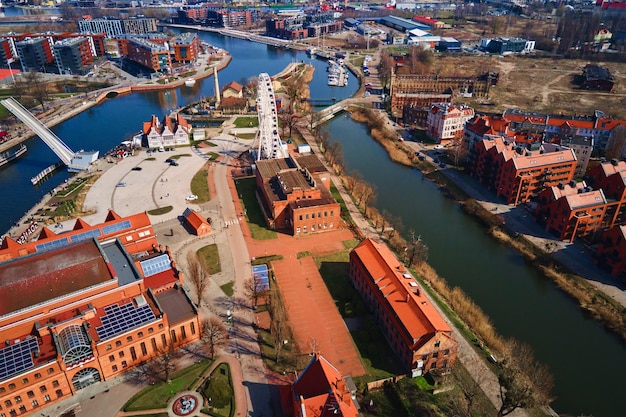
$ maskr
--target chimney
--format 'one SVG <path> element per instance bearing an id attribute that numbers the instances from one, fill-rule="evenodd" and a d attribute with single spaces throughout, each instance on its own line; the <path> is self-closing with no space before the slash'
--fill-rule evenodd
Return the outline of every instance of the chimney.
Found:
<path id="1" fill-rule="evenodd" d="M 214 76 L 214 81 L 215 87 L 214 85 L 216 101 L 216 105 L 219 105 L 221 101 L 219 84 L 218 77 L 217 69 L 215 66 L 213 70 Z"/>

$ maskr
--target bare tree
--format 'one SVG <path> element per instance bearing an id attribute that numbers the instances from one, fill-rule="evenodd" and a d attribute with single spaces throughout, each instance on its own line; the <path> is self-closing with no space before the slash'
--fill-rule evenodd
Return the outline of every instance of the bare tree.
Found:
<path id="1" fill-rule="evenodd" d="M 471 417 L 476 414 L 475 406 L 478 399 L 484 394 L 481 386 L 487 379 L 487 368 L 479 367 L 484 371 L 473 371 L 471 375 L 465 368 L 457 362 L 452 371 L 456 384 L 460 391 L 461 395 L 454 397 L 452 406 L 454 410 L 454 414 L 466 417 Z"/>
<path id="2" fill-rule="evenodd" d="M 468 147 L 461 134 L 457 134 L 453 139 L 448 147 L 448 151 L 452 156 L 454 160 L 454 165 L 458 166 L 460 161 L 464 161 L 466 159 L 468 152 Z"/>
<path id="3" fill-rule="evenodd" d="M 42 110 L 45 111 L 45 102 L 49 97 L 48 88 L 47 84 L 40 74 L 34 71 L 30 71 L 27 75 L 27 81 L 30 86 L 30 90 L 33 97 L 42 107 Z"/>
<path id="4" fill-rule="evenodd" d="M 508 352 L 507 356 L 501 363 L 501 368 L 498 376 L 499 388 L 499 393 L 502 403 L 497 415 L 501 417 L 508 415 L 519 408 L 530 408 L 547 405 L 552 401 L 553 378 L 546 366 L 536 361 L 529 346 L 516 341 L 512 340 L 507 343 Z"/>
<path id="5" fill-rule="evenodd" d="M 246 294 L 253 302 L 254 307 L 257 308 L 258 298 L 262 295 L 267 291 L 266 284 L 262 281 L 260 275 L 254 274 L 252 278 L 249 279 L 245 282 L 244 287 Z"/>
<path id="6" fill-rule="evenodd" d="M 409 235 L 409 246 L 407 249 L 407 264 L 410 266 L 414 265 L 416 262 L 420 264 L 428 259 L 428 247 L 423 241 L 420 235 L 416 235 L 415 230 L 410 230 Z"/>
<path id="7" fill-rule="evenodd" d="M 199 307 L 209 286 L 209 274 L 207 269 L 199 259 L 196 253 L 189 251 L 186 256 L 188 275 L 188 279 L 196 294 L 197 300 L 197 304 Z"/>
<path id="8" fill-rule="evenodd" d="M 378 69 L 379 71 L 379 77 L 382 87 L 386 88 L 391 78 L 395 63 L 394 59 L 387 53 L 384 50 L 381 54 L 381 57 Z"/>
<path id="9" fill-rule="evenodd" d="M 287 331 L 287 320 L 284 306 L 280 299 L 278 289 L 274 286 L 270 292 L 269 301 L 269 307 L 271 318 L 271 323 L 270 330 L 275 351 L 275 360 L 278 364 L 280 360 L 280 356 Z"/>
<path id="10" fill-rule="evenodd" d="M 301 87 L 297 81 L 292 77 L 283 83 L 283 87 L 286 95 L 288 99 L 288 104 L 287 111 L 290 115 L 294 114 L 297 110 L 297 101 L 301 94 Z"/>
<path id="11" fill-rule="evenodd" d="M 213 316 L 208 319 L 203 320 L 201 324 L 201 339 L 208 351 L 210 359 L 214 359 L 216 351 L 219 347 L 223 346 L 228 338 L 228 334 L 223 322 L 217 317 Z"/>
<path id="12" fill-rule="evenodd" d="M 605 156 L 609 159 L 617 158 L 618 159 L 622 158 L 623 153 L 626 148 L 626 126 L 618 125 L 611 131 L 609 140 L 607 144 L 606 152 Z"/>
<path id="13" fill-rule="evenodd" d="M 171 374 L 175 369 L 175 365 L 174 361 L 182 355 L 179 350 L 175 348 L 174 344 L 170 344 L 166 346 L 158 348 L 156 352 L 158 356 L 153 360 L 147 363 L 145 369 L 147 375 L 155 379 L 169 383 Z"/>

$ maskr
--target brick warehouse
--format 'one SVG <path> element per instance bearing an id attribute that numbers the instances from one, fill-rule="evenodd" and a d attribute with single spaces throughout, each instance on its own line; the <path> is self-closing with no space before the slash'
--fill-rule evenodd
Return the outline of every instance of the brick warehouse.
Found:
<path id="1" fill-rule="evenodd" d="M 45 227 L 37 240 L 21 245 L 8 237 L 3 241 L 0 253 L 0 337 L 3 342 L 0 348 L 0 416 L 5 417 L 28 413 L 75 394 L 78 390 L 95 383 L 113 378 L 159 355 L 164 348 L 186 344 L 199 339 L 198 311 L 182 288 L 182 277 L 166 248 L 158 246 L 146 212 L 122 218 L 110 211 L 104 223 L 92 226 L 78 219 L 72 231 L 57 235 Z"/>

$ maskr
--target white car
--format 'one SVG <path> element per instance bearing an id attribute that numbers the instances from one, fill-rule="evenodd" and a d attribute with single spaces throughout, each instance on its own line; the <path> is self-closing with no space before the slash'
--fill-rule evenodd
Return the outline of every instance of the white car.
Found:
<path id="1" fill-rule="evenodd" d="M 184 198 L 186 199 L 184 200 L 189 201 L 193 201 L 198 199 L 198 196 L 196 195 L 190 195 Z"/>
<path id="2" fill-rule="evenodd" d="M 437 145 L 433 147 L 435 148 L 433 149 L 438 150 L 442 150 L 446 148 L 442 145 Z"/>

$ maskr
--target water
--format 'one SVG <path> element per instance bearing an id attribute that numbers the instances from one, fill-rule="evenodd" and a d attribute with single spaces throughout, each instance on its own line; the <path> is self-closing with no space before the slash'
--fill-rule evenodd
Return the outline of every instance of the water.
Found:
<path id="1" fill-rule="evenodd" d="M 143 121 L 148 121 L 153 114 L 161 117 L 171 110 L 209 96 L 214 96 L 214 85 L 213 76 L 199 81 L 191 88 L 184 86 L 173 90 L 135 93 L 107 101 L 51 129 L 74 150 L 99 150 L 101 154 L 109 150 L 122 141 L 130 138 L 141 129 Z M 290 63 L 304 61 L 315 66 L 314 78 L 310 86 L 312 99 L 325 100 L 335 97 L 339 100 L 353 95 L 358 86 L 354 80 L 348 87 L 340 88 L 327 86 L 326 61 L 308 57 L 304 52 L 286 51 L 265 45 L 227 37 L 208 32 L 199 32 L 201 39 L 211 44 L 228 50 L 233 59 L 227 68 L 217 73 L 221 87 L 231 81 L 242 82 L 263 72 L 276 75 Z M 0 208 L 0 233 L 6 231 L 28 210 L 47 193 L 70 176 L 65 170 L 60 170 L 49 180 L 36 187 L 31 186 L 30 178 L 59 160 L 42 141 L 36 138 L 27 141 L 28 152 L 19 160 L 0 169 L 0 188 L 3 196 Z"/>
<path id="2" fill-rule="evenodd" d="M 423 180 L 420 172 L 391 162 L 385 150 L 369 137 L 366 127 L 354 122 L 347 115 L 335 119 L 326 125 L 331 137 L 342 144 L 347 171 L 356 170 L 370 183 L 376 186 L 378 197 L 375 207 L 402 218 L 405 236 L 411 228 L 423 238 L 429 247 L 429 261 L 451 285 L 461 287 L 489 316 L 500 333 L 506 337 L 513 337 L 532 346 L 538 359 L 549 366 L 555 377 L 555 393 L 558 397 L 552 405 L 557 412 L 578 415 L 584 413 L 598 417 L 626 416 L 626 398 L 623 394 L 623 377 L 626 373 L 626 350 L 620 341 L 582 313 L 575 303 L 539 274 L 514 251 L 499 244 L 485 233 L 484 229 L 462 211 L 456 203 L 444 197 L 437 187 L 427 180 Z"/>
<path id="3" fill-rule="evenodd" d="M 429 262 L 453 285 L 459 286 L 481 306 L 504 336 L 512 336 L 531 345 L 540 360 L 549 365 L 555 377 L 557 400 L 552 404 L 558 412 L 578 415 L 585 413 L 600 417 L 626 416 L 626 398 L 623 394 L 623 377 L 626 373 L 626 357 L 623 345 L 580 311 L 575 304 L 544 279 L 517 254 L 486 236 L 483 229 L 461 212 L 457 205 L 444 197 L 432 183 L 422 179 L 419 172 L 391 163 L 385 151 L 370 138 L 366 128 L 342 116 L 327 125 L 332 136 L 341 140 L 348 169 L 360 171 L 364 178 L 377 187 L 378 197 L 376 206 L 402 218 L 406 231 L 413 229 L 424 238 L 430 249 Z M 106 102 L 52 129 L 74 149 L 96 149 L 104 152 L 139 131 L 142 122 L 154 114 L 160 117 L 168 110 L 213 94 L 213 78 L 206 78 L 190 88 L 185 87 L 167 92 L 136 93 Z M 309 61 L 317 68 L 311 87 L 312 98 L 317 100 L 340 99 L 352 95 L 357 87 L 355 81 L 345 88 L 328 87 L 326 81 L 325 62 L 297 53 L 208 33 L 200 33 L 203 40 L 228 50 L 234 58 L 230 65 L 218 75 L 221 85 L 253 76 L 261 72 L 277 73 L 293 61 Z M 3 203 L 0 207 L 0 230 L 6 230 L 45 194 L 70 175 L 63 170 L 37 188 L 32 186 L 29 179 L 58 159 L 40 140 L 31 140 L 26 143 L 30 150 L 23 158 L 0 169 L 0 187 Z"/>

